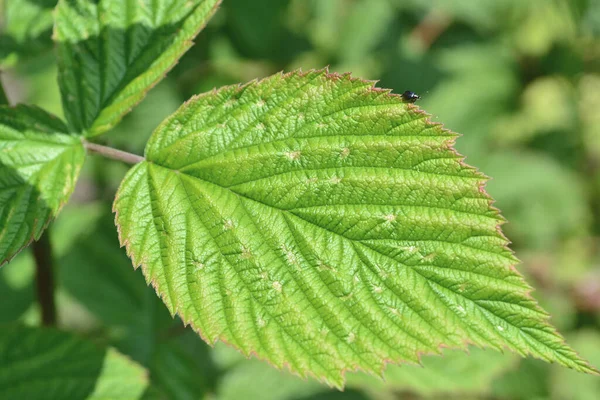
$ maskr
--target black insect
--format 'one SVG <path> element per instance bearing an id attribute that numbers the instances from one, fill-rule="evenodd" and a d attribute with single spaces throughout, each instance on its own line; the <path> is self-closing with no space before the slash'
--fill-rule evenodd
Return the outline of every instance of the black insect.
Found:
<path id="1" fill-rule="evenodd" d="M 401 96 L 403 99 L 404 100 L 411 103 L 414 103 L 421 98 L 420 96 L 415 93 L 411 91 L 405 91 Z"/>

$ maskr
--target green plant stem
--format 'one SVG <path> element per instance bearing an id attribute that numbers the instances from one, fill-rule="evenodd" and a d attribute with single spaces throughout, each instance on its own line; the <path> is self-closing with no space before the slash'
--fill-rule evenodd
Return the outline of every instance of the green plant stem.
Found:
<path id="1" fill-rule="evenodd" d="M 86 141 L 83 141 L 84 145 L 88 153 L 94 153 L 102 155 L 108 158 L 124 162 L 130 164 L 136 164 L 140 162 L 144 161 L 144 157 L 106 146 L 104 146 Z"/>
<path id="2" fill-rule="evenodd" d="M 34 242 L 32 246 L 36 269 L 36 284 L 37 296 L 41 311 L 42 324 L 45 326 L 54 326 L 56 322 L 55 285 L 54 280 L 52 248 L 49 233 L 49 231 L 45 231 L 38 241 Z"/>

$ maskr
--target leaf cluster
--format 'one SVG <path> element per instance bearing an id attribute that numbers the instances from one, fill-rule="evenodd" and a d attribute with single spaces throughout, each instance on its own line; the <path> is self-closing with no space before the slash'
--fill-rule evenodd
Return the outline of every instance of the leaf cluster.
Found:
<path id="1" fill-rule="evenodd" d="M 61 327 L 84 331 L 88 340 L 50 330 L 9 325 L 0 336 L 0 358 L 6 371 L 0 393 L 11 397 L 96 398 L 198 398 L 210 392 L 221 398 L 383 398 L 397 392 L 413 392 L 429 398 L 445 393 L 516 398 L 547 393 L 551 385 L 536 378 L 550 373 L 546 366 L 480 349 L 505 349 L 593 374 L 598 372 L 564 343 L 515 266 L 517 262 L 500 227 L 504 222 L 484 188 L 488 177 L 468 166 L 454 148 L 456 135 L 433 122 L 428 114 L 372 82 L 310 67 L 325 64 L 371 77 L 382 76 L 384 85 L 402 90 L 407 76 L 418 76 L 410 90 L 431 91 L 422 103 L 453 128 L 470 134 L 459 146 L 499 181 L 490 188 L 517 223 L 508 231 L 525 250 L 545 251 L 566 234 L 581 238 L 598 225 L 581 226 L 590 213 L 577 175 L 578 161 L 559 152 L 555 133 L 581 127 L 576 154 L 595 155 L 595 123 L 585 110 L 597 77 L 585 74 L 576 92 L 567 71 L 546 65 L 556 51 L 580 52 L 575 23 L 591 38 L 595 36 L 591 4 L 540 6 L 539 13 L 560 19 L 560 30 L 548 30 L 521 1 L 483 2 L 477 5 L 386 1 L 227 1 L 192 50 L 182 58 L 218 7 L 220 0 L 101 1 L 69 0 L 52 1 L 6 0 L 0 57 L 5 65 L 27 66 L 39 74 L 30 57 L 52 44 L 48 33 L 53 23 L 58 85 L 40 102 L 59 116 L 32 105 L 0 106 L 0 262 L 5 263 L 42 234 L 75 192 L 73 201 L 51 228 L 57 265 Z M 31 309 L 33 262 L 26 251 L 0 271 L 1 294 L 12 300 L 0 317 L 4 323 L 18 318 L 35 325 L 38 317 Z M 95 150 L 115 158 L 113 149 L 94 146 L 104 142 L 144 154 L 143 160 L 130 168 L 87 156 Z M 513 107 L 518 84 L 510 51 L 539 63 L 533 73 L 522 66 L 528 79 L 520 108 Z M 210 350 L 200 338 L 212 346 L 219 341 L 297 375 L 317 378 L 305 382 L 256 360 L 247 361 L 221 344 Z M 265 79 L 206 92 L 180 104 L 188 96 L 216 86 L 269 75 Z M 180 60 L 170 79 L 159 85 L 133 114 L 126 116 Z M 131 261 L 120 251 L 107 205 L 112 199 L 119 239 Z M 386 369 L 386 384 L 355 370 L 381 376 L 387 363 L 408 365 Z M 565 93 L 585 99 L 580 111 L 565 100 Z M 351 391 L 333 395 L 315 380 L 341 389 L 345 383 Z M 529 30 L 539 29 L 537 41 L 515 40 Z M 530 375 L 531 389 L 514 383 L 521 372 Z M 582 330 L 582 350 L 599 336 Z M 271 73 L 299 66 L 309 67 L 309 72 Z M 22 375 L 11 373 L 13 362 L 23 362 Z M 24 379 L 39 379 L 39 383 L 23 385 Z M 37 361 L 30 354 L 47 354 Z"/>

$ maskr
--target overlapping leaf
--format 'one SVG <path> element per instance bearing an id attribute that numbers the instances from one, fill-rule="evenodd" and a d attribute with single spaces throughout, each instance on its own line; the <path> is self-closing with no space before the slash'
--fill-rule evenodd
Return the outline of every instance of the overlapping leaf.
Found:
<path id="1" fill-rule="evenodd" d="M 2 28 L 0 34 L 0 63 L 5 63 L 8 56 L 38 56 L 43 50 L 50 49 L 52 45 L 51 34 L 53 22 L 52 11 L 58 0 L 8 0 L 0 3 L 0 19 L 2 24 Z"/>
<path id="2" fill-rule="evenodd" d="M 372 393 L 390 393 L 390 399 L 393 392 L 408 391 L 419 393 L 422 397 L 443 398 L 435 396 L 454 395 L 457 399 L 461 395 L 485 396 L 490 394 L 492 383 L 504 372 L 516 363 L 516 357 L 511 355 L 477 349 L 470 349 L 469 354 L 458 351 L 444 351 L 443 357 L 423 357 L 422 366 L 390 366 L 386 369 L 384 377 L 385 381 L 360 374 L 354 374 L 348 377 L 348 386 L 362 389 Z"/>
<path id="3" fill-rule="evenodd" d="M 506 348 L 585 372 L 596 372 L 570 348 L 547 322 L 547 315 L 528 294 L 530 289 L 513 267 L 515 261 L 499 228 L 502 220 L 483 187 L 486 177 L 464 163 L 452 147 L 455 135 L 432 123 L 422 111 L 368 82 L 321 71 L 273 76 L 260 82 L 222 89 L 191 99 L 155 131 L 146 149 L 146 160 L 128 172 L 115 201 L 121 243 L 126 246 L 135 266 L 141 265 L 147 280 L 153 284 L 170 309 L 195 328 L 209 342 L 224 340 L 242 351 L 303 375 L 311 374 L 337 386 L 343 385 L 343 372 L 359 368 L 379 375 L 386 362 L 418 362 L 420 353 L 440 353 L 440 347 L 465 348 L 468 343 L 500 349 Z"/>
<path id="4" fill-rule="evenodd" d="M 7 399 L 49 400 L 54 399 L 86 400 L 115 399 L 134 400 L 140 398 L 147 384 L 146 371 L 112 349 L 101 349 L 92 344 L 68 334 L 52 330 L 18 327 L 4 327 L 0 332 L 0 398 Z"/>
<path id="5" fill-rule="evenodd" d="M 185 51 L 191 47 L 193 39 L 216 10 L 221 0 L 60 0 L 56 11 L 55 39 L 58 43 L 59 77 L 65 114 L 72 129 L 86 132 L 86 136 L 94 136 L 111 128 L 144 97 L 148 90 L 164 77 Z"/>
<path id="6" fill-rule="evenodd" d="M 0 264 L 4 263 L 34 239 L 38 239 L 49 221 L 57 214 L 72 192 L 85 157 L 85 150 L 79 138 L 66 134 L 66 128 L 60 120 L 35 107 L 19 106 L 15 108 L 0 107 Z"/>

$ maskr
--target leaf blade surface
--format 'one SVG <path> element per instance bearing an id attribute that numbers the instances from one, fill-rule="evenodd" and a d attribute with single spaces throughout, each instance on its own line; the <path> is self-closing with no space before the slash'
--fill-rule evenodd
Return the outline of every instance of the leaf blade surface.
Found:
<path id="1" fill-rule="evenodd" d="M 343 386 L 343 371 L 361 369 L 379 375 L 387 361 L 418 363 L 420 354 L 440 352 L 440 346 L 463 349 L 469 344 L 512 350 L 588 372 L 596 371 L 572 351 L 546 320 L 547 315 L 529 295 L 530 288 L 513 266 L 516 262 L 499 227 L 503 221 L 483 188 L 487 178 L 464 163 L 452 146 L 456 135 L 429 121 L 426 114 L 387 91 L 374 88 L 373 83 L 321 71 L 295 72 L 205 94 L 191 99 L 157 129 L 146 146 L 146 161 L 135 166 L 123 181 L 114 205 L 121 242 L 172 311 L 189 323 L 210 343 L 222 339 L 248 355 L 253 353 L 279 367 L 285 366 L 302 375 L 311 374 L 331 384 Z"/>
<path id="2" fill-rule="evenodd" d="M 12 326 L 3 328 L 0 334 L 0 394 L 3 398 L 44 399 L 98 400 L 103 399 L 139 399 L 148 383 L 148 378 L 145 370 L 114 350 L 98 348 L 93 344 L 69 334 L 49 329 L 40 329 L 25 327 Z"/>
<path id="3" fill-rule="evenodd" d="M 55 217 L 72 193 L 85 157 L 85 150 L 79 138 L 66 133 L 66 127 L 59 119 L 36 107 L 18 106 L 14 108 L 0 106 L 0 265 L 10 259 L 33 240 L 38 240 L 51 219 Z"/>
<path id="4" fill-rule="evenodd" d="M 112 128 L 138 103 L 143 99 L 148 91 L 164 77 L 177 61 L 192 45 L 192 40 L 205 25 L 220 4 L 220 0 L 180 0 L 140 1 L 104 0 L 97 2 L 86 0 L 61 0 L 57 6 L 55 32 L 59 64 L 59 80 L 66 117 L 72 129 L 78 132 L 86 131 L 86 136 L 95 136 Z"/>

